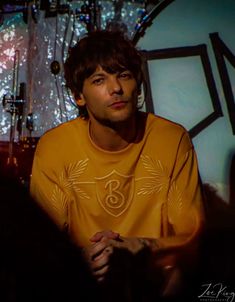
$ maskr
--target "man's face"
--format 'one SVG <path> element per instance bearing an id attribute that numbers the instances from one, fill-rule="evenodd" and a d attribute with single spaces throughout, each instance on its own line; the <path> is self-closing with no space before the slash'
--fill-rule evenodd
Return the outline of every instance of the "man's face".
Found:
<path id="1" fill-rule="evenodd" d="M 135 115 L 138 97 L 138 92 L 137 83 L 131 72 L 127 70 L 113 74 L 108 73 L 100 66 L 98 66 L 94 73 L 84 81 L 83 88 L 81 95 L 80 105 L 86 105 L 87 110 L 91 121 L 95 120 L 103 124 L 113 124 L 126 121 Z"/>

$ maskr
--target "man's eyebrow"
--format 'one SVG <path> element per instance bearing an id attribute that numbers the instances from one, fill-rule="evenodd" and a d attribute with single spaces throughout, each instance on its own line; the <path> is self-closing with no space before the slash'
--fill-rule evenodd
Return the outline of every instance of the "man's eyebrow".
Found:
<path id="1" fill-rule="evenodd" d="M 93 79 L 93 78 L 101 76 L 104 76 L 108 73 L 110 72 L 100 71 L 96 71 L 87 78 L 91 80 Z M 119 74 L 123 72 L 128 72 L 133 73 L 128 69 L 123 67 L 123 68 L 113 73 Z"/>
<path id="2" fill-rule="evenodd" d="M 89 75 L 88 79 L 91 79 L 98 76 L 103 76 L 106 74 L 103 72 L 97 72 L 93 73 L 90 77 Z"/>

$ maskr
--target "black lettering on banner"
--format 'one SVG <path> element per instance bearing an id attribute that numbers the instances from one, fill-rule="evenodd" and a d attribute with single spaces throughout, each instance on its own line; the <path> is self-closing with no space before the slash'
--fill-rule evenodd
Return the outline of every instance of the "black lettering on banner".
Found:
<path id="1" fill-rule="evenodd" d="M 219 98 L 215 83 L 209 58 L 207 51 L 207 46 L 204 44 L 200 44 L 200 45 L 185 47 L 172 48 L 156 50 L 146 51 L 142 51 L 143 57 L 144 57 L 143 68 L 146 84 L 145 91 L 146 111 L 150 112 L 154 112 L 153 99 L 152 101 L 151 85 L 149 75 L 148 65 L 148 61 L 153 60 L 165 59 L 174 58 L 181 58 L 193 56 L 199 56 L 201 60 L 202 65 L 206 80 L 207 86 L 209 91 L 210 97 L 212 103 L 213 111 L 208 116 L 204 118 L 195 125 L 189 130 L 190 137 L 195 137 L 199 133 L 211 124 L 217 119 L 223 115 Z"/>

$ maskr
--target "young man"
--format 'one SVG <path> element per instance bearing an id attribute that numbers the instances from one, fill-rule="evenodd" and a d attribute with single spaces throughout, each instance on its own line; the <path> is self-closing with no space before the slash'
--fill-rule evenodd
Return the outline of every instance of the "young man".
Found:
<path id="1" fill-rule="evenodd" d="M 164 279 L 165 271 L 174 269 L 182 261 L 182 257 L 197 239 L 202 226 L 203 214 L 196 156 L 188 134 L 182 126 L 151 114 L 140 112 L 138 108 L 138 98 L 142 85 L 141 57 L 135 47 L 120 34 L 104 31 L 97 31 L 80 40 L 70 52 L 65 65 L 65 79 L 75 98 L 80 109 L 80 117 L 61 125 L 42 136 L 38 145 L 34 160 L 31 187 L 31 194 L 61 229 L 66 229 L 74 242 L 85 251 L 86 258 L 96 279 L 101 282 L 106 282 L 115 264 L 114 260 L 121 252 L 128 253 L 129 265 L 138 266 L 134 260 L 147 249 L 144 260 L 149 269 L 143 268 L 149 276 L 155 276 L 151 272 L 156 271 L 158 278 L 163 271 L 160 279 Z M 172 288 L 173 277 L 162 282 Z M 118 266 L 121 271 L 127 266 L 119 259 Z M 128 270 L 133 268 L 128 266 Z"/>

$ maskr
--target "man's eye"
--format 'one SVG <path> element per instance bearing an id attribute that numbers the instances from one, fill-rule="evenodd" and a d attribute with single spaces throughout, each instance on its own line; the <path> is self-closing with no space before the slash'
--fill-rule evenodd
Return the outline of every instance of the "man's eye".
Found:
<path id="1" fill-rule="evenodd" d="M 92 81 L 92 83 L 96 85 L 102 84 L 104 80 L 103 78 L 98 78 Z"/>
<path id="2" fill-rule="evenodd" d="M 125 79 L 131 79 L 132 78 L 132 74 L 129 72 L 123 72 L 125 73 L 121 73 L 119 76 L 120 78 Z"/>

